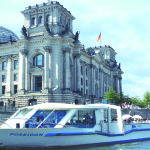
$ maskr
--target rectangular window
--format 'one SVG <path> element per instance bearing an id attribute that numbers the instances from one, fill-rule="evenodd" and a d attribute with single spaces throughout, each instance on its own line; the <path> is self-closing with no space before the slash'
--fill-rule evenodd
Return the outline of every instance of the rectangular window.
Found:
<path id="1" fill-rule="evenodd" d="M 18 93 L 17 92 L 17 85 L 14 85 L 14 94 Z"/>
<path id="2" fill-rule="evenodd" d="M 18 79 L 18 74 L 14 74 L 14 81 L 17 81 Z"/>
<path id="3" fill-rule="evenodd" d="M 88 69 L 86 67 L 86 77 L 88 74 Z"/>
<path id="4" fill-rule="evenodd" d="M 86 88 L 86 94 L 88 97 L 88 90 Z"/>
<path id="5" fill-rule="evenodd" d="M 41 91 L 42 89 L 42 76 L 36 76 L 35 79 L 35 91 Z"/>
<path id="6" fill-rule="evenodd" d="M 98 79 L 98 68 L 96 68 L 95 73 L 95 78 Z"/>
<path id="7" fill-rule="evenodd" d="M 86 86 L 88 86 L 88 80 L 86 80 Z"/>
<path id="8" fill-rule="evenodd" d="M 3 62 L 2 63 L 2 70 L 6 70 L 7 63 L 5 62 L 7 61 Z"/>
<path id="9" fill-rule="evenodd" d="M 81 65 L 81 74 L 83 74 L 83 69 Z"/>
<path id="10" fill-rule="evenodd" d="M 67 126 L 69 126 L 79 128 L 92 128 L 94 127 L 96 123 L 95 110 L 78 110 L 74 115 L 70 117 L 71 118 L 67 120 L 69 120 L 67 124 Z"/>
<path id="11" fill-rule="evenodd" d="M 2 82 L 5 82 L 6 80 L 5 75 L 2 75 Z"/>
<path id="12" fill-rule="evenodd" d="M 18 60 L 14 60 L 14 69 L 18 69 Z"/>
<path id="13" fill-rule="evenodd" d="M 83 88 L 81 88 L 81 94 L 83 97 Z"/>
<path id="14" fill-rule="evenodd" d="M 5 86 L 2 86 L 2 94 L 5 94 Z"/>
<path id="15" fill-rule="evenodd" d="M 83 79 L 81 77 L 81 85 L 83 85 Z"/>

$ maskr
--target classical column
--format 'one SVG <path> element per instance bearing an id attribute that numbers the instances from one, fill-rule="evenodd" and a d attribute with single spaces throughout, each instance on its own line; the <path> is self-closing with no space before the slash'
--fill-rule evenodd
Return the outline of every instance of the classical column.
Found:
<path id="1" fill-rule="evenodd" d="M 81 86 L 80 88 L 81 82 L 81 71 L 80 58 L 80 56 L 82 55 L 78 54 L 76 56 L 76 73 L 77 71 L 76 76 L 76 90 L 79 91 L 81 90 Z"/>
<path id="2" fill-rule="evenodd" d="M 45 70 L 44 79 L 45 79 L 44 82 L 44 89 L 49 89 L 49 54 L 51 51 L 51 50 L 50 46 L 45 46 L 43 47 L 45 51 L 44 60 L 44 72 Z"/>
<path id="3" fill-rule="evenodd" d="M 70 56 L 71 48 L 64 48 L 63 51 L 64 51 L 65 59 L 66 62 L 65 63 L 66 65 L 64 69 L 65 69 L 65 89 L 70 90 L 70 60 L 69 62 L 70 57 L 68 56 Z"/>
<path id="4" fill-rule="evenodd" d="M 38 24 L 38 12 L 36 12 L 36 19 L 35 17 L 36 24 L 35 24 L 37 28 Z"/>
<path id="5" fill-rule="evenodd" d="M 52 88 L 52 93 L 54 94 L 58 94 L 62 93 L 62 88 L 63 74 L 62 70 L 63 72 L 62 63 L 63 63 L 62 58 L 63 57 L 62 54 L 63 52 L 61 47 L 60 40 L 59 38 L 56 38 L 53 43 L 52 45 L 52 49 L 51 64 L 52 68 L 51 66 L 52 70 L 51 68 L 52 83 L 51 90 Z"/>
<path id="6" fill-rule="evenodd" d="M 93 95 L 92 94 L 92 90 L 93 82 L 92 78 L 93 80 L 93 66 L 94 65 L 90 64 L 90 70 L 89 68 L 90 78 L 90 87 L 89 85 L 90 91 L 89 89 L 90 93 L 89 91 L 89 96 Z"/>
<path id="7" fill-rule="evenodd" d="M 120 94 L 122 91 L 122 77 L 117 78 L 119 79 L 119 90 L 118 88 Z"/>
<path id="8" fill-rule="evenodd" d="M 93 74 L 92 81 L 93 79 L 92 84 L 92 95 L 95 95 L 96 97 L 95 92 L 96 94 L 95 90 L 96 92 L 95 85 L 95 70 L 96 66 L 95 68 L 94 64 L 92 68 Z"/>
<path id="9" fill-rule="evenodd" d="M 28 52 L 29 51 L 25 49 L 21 49 L 23 50 L 20 50 L 20 65 L 19 78 L 20 88 L 20 92 L 18 92 L 24 94 L 25 88 L 25 57 Z"/>
<path id="10" fill-rule="evenodd" d="M 101 70 L 101 96 L 103 99 L 104 95 L 104 72 L 105 71 Z"/>
<path id="11" fill-rule="evenodd" d="M 114 75 L 115 85 L 115 90 L 118 95 L 118 75 Z"/>
<path id="12" fill-rule="evenodd" d="M 7 75 L 6 80 L 7 78 L 6 82 L 7 81 L 6 96 L 10 96 L 11 94 L 11 63 L 12 65 L 11 60 L 11 55 L 8 55 L 7 58 L 8 58 L 7 63 Z"/>
<path id="13" fill-rule="evenodd" d="M 45 9 L 43 11 L 43 22 L 44 26 L 45 26 L 47 22 L 46 23 L 47 19 L 46 21 Z"/>
<path id="14" fill-rule="evenodd" d="M 76 55 L 74 55 L 74 68 L 73 75 L 74 79 L 74 83 L 73 87 L 74 85 L 73 90 L 76 91 L 77 91 L 76 84 L 76 74 L 77 70 L 76 72 L 77 67 L 75 66 L 77 66 L 76 63 L 77 63 L 76 59 Z"/>
<path id="15" fill-rule="evenodd" d="M 55 7 L 53 7 L 53 12 L 52 16 L 53 14 L 52 20 L 53 24 L 57 24 L 58 20 L 58 9 Z"/>

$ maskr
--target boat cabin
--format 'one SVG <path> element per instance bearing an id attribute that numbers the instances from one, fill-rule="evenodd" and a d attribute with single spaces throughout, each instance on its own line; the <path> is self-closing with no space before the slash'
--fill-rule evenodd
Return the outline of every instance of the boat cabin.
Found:
<path id="1" fill-rule="evenodd" d="M 118 106 L 111 105 L 107 104 L 97 104 L 79 105 L 55 103 L 44 103 L 42 104 L 25 107 L 20 109 L 5 122 L 5 124 L 1 125 L 1 128 L 28 128 L 32 129 L 37 128 L 73 128 L 90 129 L 94 131 L 99 131 L 105 133 L 123 133 L 123 125 L 121 116 L 121 108 Z"/>

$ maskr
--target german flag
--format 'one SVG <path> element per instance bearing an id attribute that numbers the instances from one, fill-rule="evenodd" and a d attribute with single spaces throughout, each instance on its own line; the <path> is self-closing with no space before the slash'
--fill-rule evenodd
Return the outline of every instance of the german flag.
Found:
<path id="1" fill-rule="evenodd" d="M 98 43 L 101 38 L 101 31 L 100 34 L 97 41 Z"/>

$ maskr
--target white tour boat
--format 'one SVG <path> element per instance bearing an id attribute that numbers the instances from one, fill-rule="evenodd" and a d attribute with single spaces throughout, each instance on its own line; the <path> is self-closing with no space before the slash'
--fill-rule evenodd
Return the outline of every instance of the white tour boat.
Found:
<path id="1" fill-rule="evenodd" d="M 150 139 L 150 123 L 144 123 L 124 124 L 122 119 L 121 108 L 118 106 L 106 104 L 98 104 L 78 105 L 59 103 L 44 103 L 37 105 L 26 107 L 20 109 L 6 121 L 2 123 L 0 130 L 0 145 L 4 146 L 27 147 L 35 147 L 58 146 L 66 146 L 83 145 L 106 144 L 110 144 L 128 142 Z M 116 118 L 114 118 L 114 114 L 116 114 Z M 113 113 L 113 118 L 111 117 Z"/>

